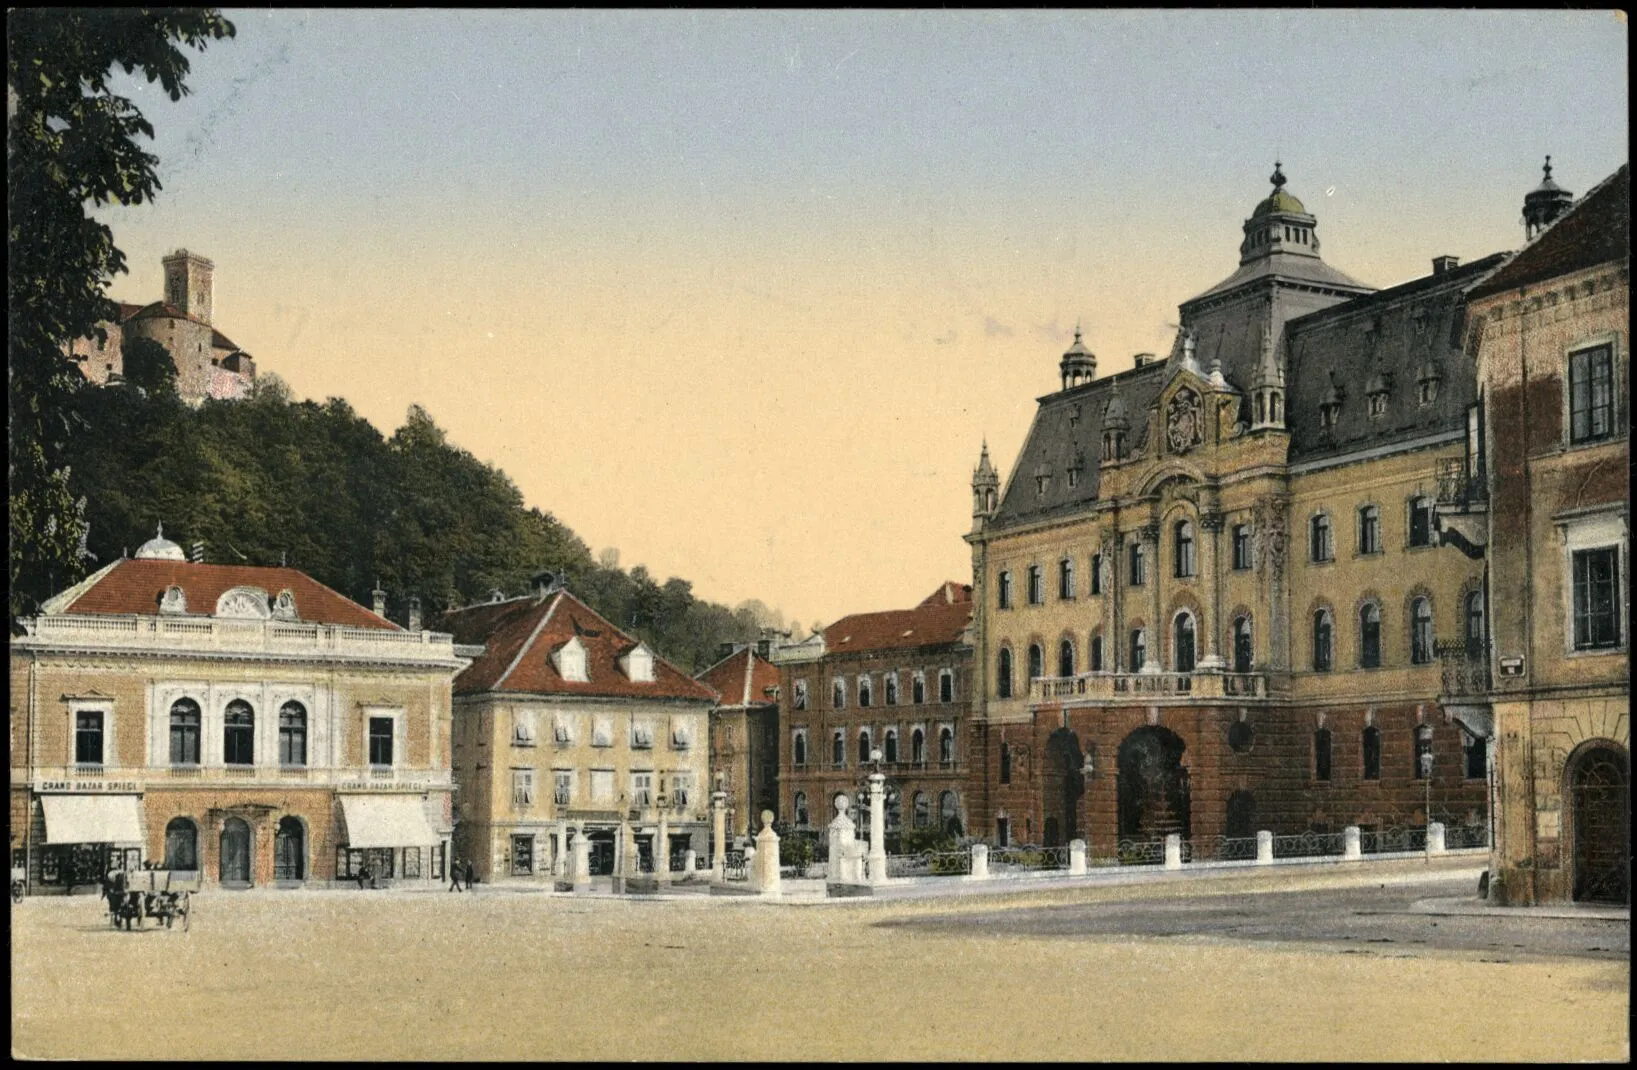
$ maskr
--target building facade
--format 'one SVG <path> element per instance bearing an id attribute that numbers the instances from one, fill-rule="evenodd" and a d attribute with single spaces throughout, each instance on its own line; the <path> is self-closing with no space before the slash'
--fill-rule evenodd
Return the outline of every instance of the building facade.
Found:
<path id="1" fill-rule="evenodd" d="M 968 826 L 969 716 L 972 692 L 970 625 L 973 606 L 970 586 L 948 581 L 913 609 L 857 614 L 842 618 L 804 642 L 775 649 L 772 656 L 780 671 L 779 816 L 797 829 L 820 832 L 835 815 L 831 801 L 842 792 L 858 800 L 868 775 L 878 770 L 886 776 L 886 831 L 890 845 L 907 833 L 963 835 Z"/>
<path id="2" fill-rule="evenodd" d="M 162 345 L 171 355 L 177 370 L 177 394 L 193 405 L 207 398 L 228 399 L 247 396 L 256 378 L 255 361 L 212 325 L 214 263 L 183 248 L 163 258 L 165 298 L 146 305 L 118 303 L 118 321 L 99 324 L 105 336 L 77 339 L 70 347 L 70 357 L 89 381 L 101 386 L 121 382 L 124 377 L 122 346 L 126 337 L 148 338 Z"/>
<path id="3" fill-rule="evenodd" d="M 722 700 L 710 713 L 708 766 L 712 776 L 712 790 L 726 792 L 726 829 L 730 838 L 753 837 L 760 827 L 759 814 L 764 810 L 778 811 L 779 746 L 778 741 L 780 677 L 778 668 L 768 661 L 772 639 L 762 639 L 754 646 L 739 646 L 695 678 L 719 694 Z"/>
<path id="4" fill-rule="evenodd" d="M 531 594 L 450 611 L 442 623 L 461 643 L 485 647 L 454 683 L 454 771 L 457 788 L 456 852 L 485 880 L 548 882 L 564 872 L 576 839 L 587 837 L 593 874 L 612 873 L 616 852 L 633 843 L 644 865 L 652 867 L 656 847 L 680 870 L 687 849 L 704 858 L 709 847 L 708 726 L 718 694 L 653 654 L 646 644 L 624 634 L 543 572 Z"/>
<path id="5" fill-rule="evenodd" d="M 200 871 L 207 886 L 296 885 L 351 876 L 366 860 L 377 877 L 427 881 L 442 877 L 450 826 L 450 681 L 463 666 L 448 635 L 405 630 L 293 569 L 212 565 L 185 561 L 180 547 L 159 537 L 45 603 L 11 645 L 11 844 L 14 868 L 26 868 L 32 893 L 96 884 L 105 871 L 155 860 L 165 868 Z"/>
<path id="6" fill-rule="evenodd" d="M 1494 898 L 1520 904 L 1576 900 L 1630 903 L 1629 489 L 1630 463 L 1629 261 L 1630 167 L 1625 165 L 1576 203 L 1551 180 L 1549 161 L 1545 181 L 1525 199 L 1531 242 L 1469 293 L 1468 331 L 1477 357 L 1482 395 L 1470 463 L 1453 472 L 1440 507 L 1441 520 L 1472 553 L 1486 560 L 1494 615 L 1492 648 L 1477 669 L 1490 685 L 1497 739 Z"/>
<path id="7" fill-rule="evenodd" d="M 1061 389 L 1043 397 L 1020 455 L 1004 485 L 985 448 L 973 478 L 974 723 L 979 764 L 973 830 L 995 841 L 1058 844 L 1081 837 L 1099 854 L 1175 832 L 1192 841 L 1198 858 L 1218 836 L 1424 827 L 1429 819 L 1480 827 L 1487 815 L 1485 727 L 1460 721 L 1445 700 L 1440 651 L 1471 628 L 1483 635 L 1482 566 L 1438 547 L 1433 515 L 1441 465 L 1463 457 L 1466 415 L 1477 391 L 1473 360 L 1462 348 L 1463 290 L 1501 261 L 1498 255 L 1467 266 L 1439 256 L 1430 275 L 1378 293 L 1323 262 L 1316 220 L 1289 191 L 1277 165 L 1272 190 L 1244 222 L 1238 267 L 1227 279 L 1180 306 L 1180 329 L 1166 358 L 1140 353 L 1132 370 L 1098 378 L 1095 357 L 1078 337 L 1059 362 Z"/>

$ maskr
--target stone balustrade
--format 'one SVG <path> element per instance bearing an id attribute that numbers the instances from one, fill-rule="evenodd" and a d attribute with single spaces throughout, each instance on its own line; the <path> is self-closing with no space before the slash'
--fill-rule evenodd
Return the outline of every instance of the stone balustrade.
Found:
<path id="1" fill-rule="evenodd" d="M 136 791 L 143 787 L 180 781 L 203 786 L 222 783 L 237 788 L 256 786 L 287 786 L 294 780 L 322 788 L 350 790 L 421 790 L 448 789 L 452 782 L 449 770 L 379 768 L 375 767 L 162 765 L 158 766 L 92 766 L 36 767 L 31 777 L 35 787 L 76 784 L 101 785 L 105 791 L 117 784 L 131 784 Z"/>
<path id="2" fill-rule="evenodd" d="M 38 616 L 23 622 L 27 634 L 13 642 L 23 648 L 176 652 L 181 655 L 217 653 L 307 657 L 344 660 L 404 662 L 457 668 L 463 660 L 456 651 L 451 634 L 415 632 L 274 620 L 263 621 L 199 617 L 72 615 Z"/>

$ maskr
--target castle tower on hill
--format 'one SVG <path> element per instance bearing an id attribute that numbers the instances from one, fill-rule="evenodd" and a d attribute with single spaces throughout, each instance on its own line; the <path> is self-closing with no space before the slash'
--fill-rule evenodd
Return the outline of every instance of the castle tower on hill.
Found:
<path id="1" fill-rule="evenodd" d="M 211 260 L 182 248 L 162 259 L 165 278 L 165 301 L 184 313 L 208 325 L 212 321 L 213 276 L 214 265 Z"/>

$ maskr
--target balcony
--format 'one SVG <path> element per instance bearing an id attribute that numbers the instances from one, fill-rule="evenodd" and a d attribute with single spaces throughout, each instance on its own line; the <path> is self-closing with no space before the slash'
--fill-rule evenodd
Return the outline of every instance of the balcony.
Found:
<path id="1" fill-rule="evenodd" d="M 1491 689 L 1490 666 L 1486 654 L 1481 650 L 1470 650 L 1463 640 L 1434 642 L 1434 651 L 1440 661 L 1441 675 L 1441 695 L 1447 698 L 1473 698 L 1486 697 Z"/>
<path id="2" fill-rule="evenodd" d="M 1268 678 L 1264 674 L 1148 672 L 1129 673 L 1093 672 L 1070 677 L 1043 677 L 1031 681 L 1030 703 L 1077 704 L 1084 702 L 1114 702 L 1146 700 L 1156 698 L 1205 700 L 1224 699 L 1264 698 L 1269 696 Z"/>
<path id="3" fill-rule="evenodd" d="M 1437 497 L 1434 509 L 1434 524 L 1442 541 L 1456 548 L 1471 559 L 1482 559 L 1487 541 L 1488 525 L 1487 485 L 1483 476 L 1470 474 L 1466 460 L 1459 458 L 1445 458 L 1439 464 Z"/>
<path id="4" fill-rule="evenodd" d="M 118 616 L 63 614 L 23 620 L 26 635 L 13 641 L 17 647 L 69 650 L 168 652 L 184 655 L 215 653 L 370 663 L 416 664 L 430 667 L 461 668 L 465 663 L 456 652 L 451 635 L 270 620 L 266 621 L 198 617 Z"/>

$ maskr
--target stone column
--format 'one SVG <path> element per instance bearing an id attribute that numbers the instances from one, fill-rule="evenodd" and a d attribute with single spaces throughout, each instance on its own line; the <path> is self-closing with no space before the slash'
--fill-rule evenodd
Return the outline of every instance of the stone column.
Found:
<path id="1" fill-rule="evenodd" d="M 1435 855 L 1446 853 L 1445 832 L 1445 825 L 1441 822 L 1430 822 L 1427 831 L 1427 853 Z"/>
<path id="2" fill-rule="evenodd" d="M 971 871 L 967 879 L 976 880 L 985 880 L 989 878 L 988 863 L 988 846 L 979 842 L 971 847 Z"/>
<path id="3" fill-rule="evenodd" d="M 573 892 L 590 892 L 591 884 L 589 866 L 589 840 L 583 823 L 576 826 L 573 848 L 573 869 L 572 874 Z"/>
<path id="4" fill-rule="evenodd" d="M 1181 851 L 1181 836 L 1174 833 L 1166 836 L 1164 848 L 1164 868 L 1168 870 L 1177 870 L 1182 868 Z"/>
<path id="5" fill-rule="evenodd" d="M 712 879 L 719 882 L 725 879 L 725 814 L 726 792 L 719 790 L 712 794 L 712 814 L 714 838 L 712 852 Z"/>
<path id="6" fill-rule="evenodd" d="M 654 848 L 654 873 L 656 882 L 667 885 L 671 879 L 669 859 L 668 834 L 668 814 L 662 797 L 658 818 L 658 827 L 655 835 Z"/>
<path id="7" fill-rule="evenodd" d="M 1196 663 L 1199 671 L 1214 672 L 1225 671 L 1227 664 L 1219 649 L 1221 634 L 1223 576 L 1219 564 L 1220 537 L 1224 524 L 1224 516 L 1221 512 L 1209 511 L 1200 514 L 1201 540 L 1201 568 L 1207 590 L 1205 618 L 1199 622 L 1199 629 L 1205 632 L 1203 647 L 1204 656 Z"/>
<path id="8" fill-rule="evenodd" d="M 1256 863 L 1261 864 L 1270 864 L 1274 861 L 1273 840 L 1273 833 L 1268 830 L 1259 830 L 1257 834 L 1257 848 Z"/>
<path id="9" fill-rule="evenodd" d="M 1087 873 L 1086 860 L 1086 842 L 1080 839 L 1074 839 L 1069 845 L 1069 876 L 1083 876 Z"/>
<path id="10" fill-rule="evenodd" d="M 1122 541 L 1118 533 L 1105 535 L 1101 542 L 1103 566 L 1107 571 L 1102 587 L 1104 631 L 1104 666 L 1106 671 L 1118 673 L 1125 662 L 1122 653 L 1120 599 L 1121 584 L 1120 575 Z"/>
<path id="11" fill-rule="evenodd" d="M 873 886 L 886 884 L 886 856 L 884 840 L 884 775 L 878 772 L 869 775 L 870 802 L 870 828 L 871 840 L 869 848 L 869 881 Z"/>
<path id="12" fill-rule="evenodd" d="M 1361 851 L 1361 837 L 1359 827 L 1350 825 L 1344 828 L 1344 860 L 1360 860 L 1362 856 Z"/>
<path id="13" fill-rule="evenodd" d="M 1149 613 L 1146 659 L 1143 672 L 1158 673 L 1163 671 L 1163 656 L 1167 634 L 1167 625 L 1163 618 L 1163 606 L 1161 586 L 1161 578 L 1165 574 L 1161 557 L 1160 524 L 1151 522 L 1142 528 L 1141 537 L 1146 548 Z"/>
<path id="14" fill-rule="evenodd" d="M 778 897 L 781 893 L 779 838 L 772 828 L 774 813 L 765 809 L 761 814 L 762 830 L 756 835 L 756 849 L 754 863 L 756 888 L 762 896 Z"/>

